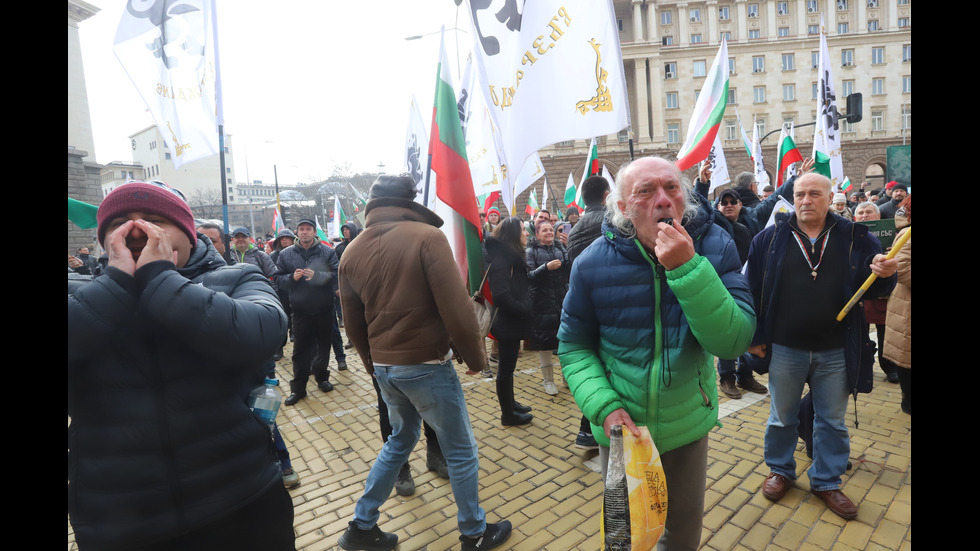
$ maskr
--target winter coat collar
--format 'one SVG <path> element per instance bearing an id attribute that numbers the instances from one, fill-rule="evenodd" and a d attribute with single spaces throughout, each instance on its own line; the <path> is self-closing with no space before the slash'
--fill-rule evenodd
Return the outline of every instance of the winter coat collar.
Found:
<path id="1" fill-rule="evenodd" d="M 365 209 L 366 219 L 365 227 L 369 227 L 374 224 L 406 221 L 421 222 L 440 228 L 444 222 L 440 217 L 425 207 L 411 200 L 392 198 L 376 198 L 369 201 Z"/>

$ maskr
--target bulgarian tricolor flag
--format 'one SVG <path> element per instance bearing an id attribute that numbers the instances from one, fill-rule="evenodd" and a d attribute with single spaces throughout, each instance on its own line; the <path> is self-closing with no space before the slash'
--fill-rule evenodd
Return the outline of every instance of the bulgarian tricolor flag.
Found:
<path id="1" fill-rule="evenodd" d="M 792 137 L 787 131 L 786 125 L 782 125 L 778 145 L 777 170 L 777 188 L 783 184 L 787 169 L 791 164 L 804 160 Z"/>
<path id="2" fill-rule="evenodd" d="M 440 59 L 437 70 L 437 78 L 428 153 L 431 160 L 431 170 L 437 174 L 436 196 L 454 212 L 453 220 L 456 261 L 464 281 L 468 281 L 471 292 L 479 288 L 483 273 L 482 237 L 480 219 L 465 146 L 443 35 L 440 44 Z"/>
<path id="3" fill-rule="evenodd" d="M 536 196 L 536 192 L 532 189 L 531 193 L 529 196 L 527 205 L 524 212 L 528 214 L 533 217 L 539 209 L 539 205 Z"/>
<path id="4" fill-rule="evenodd" d="M 679 170 L 685 170 L 707 158 L 722 122 L 728 97 L 729 81 L 727 41 L 723 39 L 712 65 L 706 77 L 691 118 L 686 139 L 679 151 L 675 163 Z"/>
<path id="5" fill-rule="evenodd" d="M 280 232 L 286 228 L 279 210 L 278 205 L 273 213 L 272 230 L 275 237 L 279 236 Z"/>
<path id="6" fill-rule="evenodd" d="M 576 195 L 577 191 L 575 183 L 573 178 L 573 174 L 570 172 L 566 185 L 563 199 L 565 211 L 566 210 L 573 205 L 581 211 L 582 210 L 577 203 L 577 197 Z"/>
<path id="7" fill-rule="evenodd" d="M 589 153 L 586 165 L 586 173 L 583 177 L 583 181 L 586 178 L 599 173 L 599 169 L 597 145 L 596 139 L 593 137 L 590 142 Z"/>
<path id="8" fill-rule="evenodd" d="M 849 179 L 849 177 L 845 177 L 844 181 L 841 185 L 841 191 L 846 194 L 850 193 L 854 187 Z"/>
<path id="9" fill-rule="evenodd" d="M 744 129 L 744 127 L 741 122 L 740 116 L 736 106 L 735 110 L 737 123 L 739 127 L 741 138 L 742 136 L 743 145 L 750 160 L 754 157 L 753 152 L 753 145 L 752 141 L 748 136 Z"/>
<path id="10" fill-rule="evenodd" d="M 317 216 L 315 216 L 316 229 L 316 233 L 319 241 L 324 244 L 328 246 L 332 247 L 331 242 L 326 233 L 320 224 Z"/>
<path id="11" fill-rule="evenodd" d="M 335 237 L 343 237 L 342 232 L 342 227 L 348 222 L 345 214 L 339 201 L 339 197 L 335 196 L 334 208 L 333 229 L 333 233 Z"/>

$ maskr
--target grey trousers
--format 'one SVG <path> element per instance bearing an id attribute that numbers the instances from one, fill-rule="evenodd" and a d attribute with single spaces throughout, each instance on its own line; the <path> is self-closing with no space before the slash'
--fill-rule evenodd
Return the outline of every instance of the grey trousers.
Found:
<path id="1" fill-rule="evenodd" d="M 703 438 L 674 450 L 661 454 L 668 492 L 668 510 L 664 533 L 658 543 L 657 551 L 695 551 L 699 548 L 704 512 L 704 498 L 706 487 L 708 437 L 706 434 Z M 609 448 L 600 446 L 600 459 L 605 480 L 609 456 Z"/>

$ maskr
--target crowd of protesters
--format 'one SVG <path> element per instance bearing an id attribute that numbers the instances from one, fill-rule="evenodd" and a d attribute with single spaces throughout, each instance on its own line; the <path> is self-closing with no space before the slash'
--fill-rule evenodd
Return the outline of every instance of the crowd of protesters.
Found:
<path id="1" fill-rule="evenodd" d="M 843 415 L 847 394 L 870 391 L 869 323 L 878 326 L 878 360 L 888 382 L 901 384 L 903 411 L 910 414 L 910 242 L 891 260 L 863 224 L 892 217 L 899 232 L 910 232 L 911 198 L 904 183 L 839 192 L 807 162 L 780 189 L 759 188 L 753 173 L 740 173 L 730 186 L 712 187 L 708 168 L 691 184 L 667 160 L 645 157 L 620 168 L 615 183 L 594 175 L 583 182 L 582 207 L 535 211 L 528 220 L 502 214 L 496 206 L 481 212 L 485 274 L 493 299 L 489 357 L 438 217 L 414 201 L 414 184 L 408 176 L 381 176 L 371 188 L 364 228 L 348 221 L 338 242 L 321 243 L 314 220 L 300 220 L 295 229 L 253 238 L 244 226 L 225 236 L 216 224 L 197 225 L 179 191 L 158 182 L 121 185 L 106 198 L 98 211 L 100 259 L 83 247 L 69 257 L 69 513 L 80 548 L 201 549 L 294 549 L 287 490 L 301 484 L 277 427 L 256 424 L 246 404 L 248 392 L 274 371 L 288 341 L 293 341 L 293 378 L 283 405 L 294 406 L 305 398 L 311 373 L 320 392 L 334 391 L 328 368 L 332 350 L 339 370 L 347 369 L 344 349 L 354 348 L 375 384 L 383 446 L 340 545 L 343 549 L 393 549 L 399 537 L 380 530 L 378 509 L 390 492 L 415 493 L 407 458 L 424 430 L 428 467 L 453 484 L 463 549 L 489 549 L 501 545 L 512 532 L 509 521 L 488 522 L 476 494 L 478 453 L 452 357 L 464 359 L 470 376 L 495 377 L 501 425 L 518 430 L 534 421 L 527 394 L 569 392 L 583 413 L 578 428 L 568 427 L 577 448 L 599 451 L 605 473 L 611 427 L 648 427 L 660 451 L 672 502 L 660 549 L 697 548 L 702 528 L 708 433 L 717 423 L 719 394 L 740 400 L 742 391 L 772 395 L 765 459 L 772 472 L 761 489 L 766 498 L 778 502 L 798 477 L 792 455 L 800 419 L 811 415 L 811 490 L 843 519 L 855 518 L 857 507 L 839 490 L 849 443 Z M 521 350 L 537 355 L 541 388 L 515 388 L 514 373 Z M 880 279 L 840 325 L 828 318 L 872 272 Z M 781 200 L 794 205 L 794 213 L 772 215 Z M 769 388 L 754 378 L 769 371 Z"/>

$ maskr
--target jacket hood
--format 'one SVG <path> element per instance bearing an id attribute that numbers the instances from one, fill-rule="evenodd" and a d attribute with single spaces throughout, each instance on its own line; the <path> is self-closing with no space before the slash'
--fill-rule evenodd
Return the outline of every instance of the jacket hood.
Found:
<path id="1" fill-rule="evenodd" d="M 379 223 L 406 221 L 422 222 L 440 228 L 444 223 L 440 217 L 427 208 L 410 200 L 394 198 L 376 198 L 369 201 L 365 209 L 366 219 L 366 226 Z"/>
<path id="2" fill-rule="evenodd" d="M 343 241 L 344 243 L 348 243 L 352 240 L 359 234 L 359 230 L 354 223 L 349 221 L 342 226 L 348 228 L 350 233 L 350 238 L 344 238 Z M 343 235 L 342 229 L 341 234 Z"/>
<path id="3" fill-rule="evenodd" d="M 284 248 L 281 244 L 281 238 L 286 237 L 290 237 L 296 240 L 296 237 L 294 233 L 288 229 L 283 229 L 275 239 L 273 244 L 274 250 L 280 250 Z"/>
<path id="4" fill-rule="evenodd" d="M 213 270 L 219 267 L 228 265 L 226 261 L 216 249 L 208 238 L 202 234 L 198 233 L 197 238 L 197 243 L 193 248 L 187 262 L 183 267 L 177 268 L 177 272 L 188 279 L 192 279 L 202 274 Z"/>

